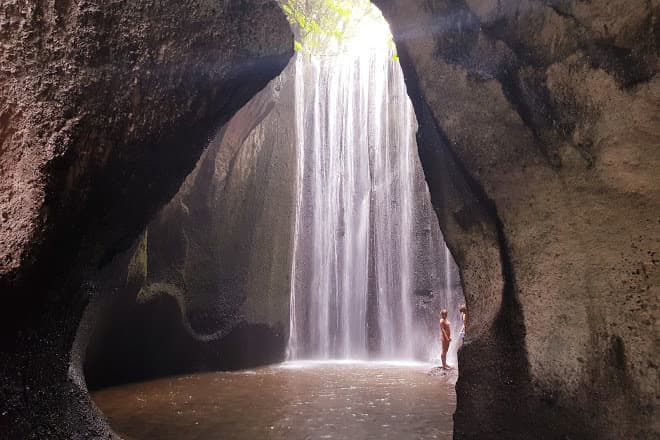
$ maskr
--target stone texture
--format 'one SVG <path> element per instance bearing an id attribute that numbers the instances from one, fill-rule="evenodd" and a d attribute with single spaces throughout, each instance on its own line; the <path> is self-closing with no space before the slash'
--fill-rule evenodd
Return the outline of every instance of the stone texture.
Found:
<path id="1" fill-rule="evenodd" d="M 420 122 L 420 151 L 445 236 L 461 269 L 469 312 L 468 343 L 461 352 L 455 438 L 658 438 L 658 301 L 660 232 L 660 149 L 660 84 L 658 80 L 658 5 L 651 2 L 421 1 L 377 1 L 391 24 Z"/>
<path id="2" fill-rule="evenodd" d="M 85 305 L 96 292 L 95 279 L 118 276 L 118 261 L 159 207 L 171 198 L 192 168 L 211 135 L 287 64 L 293 40 L 285 18 L 274 2 L 258 0 L 223 2 L 200 0 L 153 2 L 139 1 L 89 2 L 8 0 L 0 5 L 0 210 L 0 291 L 4 300 L 0 318 L 0 372 L 0 430 L 5 438 L 81 438 L 108 437 L 108 428 L 91 405 L 79 369 L 81 359 L 73 340 Z"/>
<path id="3" fill-rule="evenodd" d="M 131 189 L 150 181 L 130 182 L 134 187 L 123 189 L 103 180 L 102 169 L 120 170 L 127 179 L 137 180 L 135 170 L 154 157 L 168 158 L 176 128 L 190 130 L 189 136 L 206 137 L 208 132 L 192 128 L 238 106 L 247 99 L 241 91 L 247 72 L 259 73 L 258 57 L 282 53 L 283 40 L 275 30 L 285 24 L 280 20 L 267 20 L 273 13 L 271 4 L 257 16 L 244 11 L 267 2 L 234 2 L 224 5 L 200 0 L 153 5 L 136 2 L 119 2 L 108 5 L 62 1 L 57 3 L 9 1 L 4 3 L 1 17 L 4 46 L 2 54 L 2 122 L 2 197 L 3 239 L 1 243 L 2 274 L 6 275 L 28 266 L 23 260 L 42 256 L 35 249 L 58 233 L 54 225 L 76 222 L 78 216 L 89 217 L 89 200 L 96 194 L 89 188 L 105 183 L 103 202 L 103 211 L 110 211 L 114 203 L 125 203 Z M 178 153 L 191 167 L 196 156 Z M 167 171 L 154 167 L 153 174 Z"/>
<path id="4" fill-rule="evenodd" d="M 165 205 L 151 222 L 136 245 L 122 283 L 102 286 L 105 291 L 115 289 L 115 295 L 98 295 L 86 319 L 93 328 L 85 362 L 85 375 L 90 388 L 186 372 L 252 367 L 284 360 L 288 333 L 291 257 L 296 169 L 295 147 L 293 63 L 284 71 L 240 110 L 213 139 L 172 200 Z M 113 359 L 123 359 L 110 368 Z"/>

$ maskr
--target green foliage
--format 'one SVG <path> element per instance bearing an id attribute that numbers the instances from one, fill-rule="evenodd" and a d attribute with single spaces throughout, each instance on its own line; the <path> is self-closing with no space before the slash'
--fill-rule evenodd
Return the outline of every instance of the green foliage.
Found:
<path id="1" fill-rule="evenodd" d="M 380 11 L 368 0 L 282 0 L 281 5 L 296 35 L 294 50 L 309 55 L 337 55 L 346 51 L 351 40 L 359 32 L 361 23 L 365 20 L 383 20 Z"/>

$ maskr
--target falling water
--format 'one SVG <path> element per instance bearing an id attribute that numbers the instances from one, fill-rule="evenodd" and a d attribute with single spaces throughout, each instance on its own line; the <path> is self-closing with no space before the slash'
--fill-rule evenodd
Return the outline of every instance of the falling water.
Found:
<path id="1" fill-rule="evenodd" d="M 448 309 L 448 304 L 451 297 L 452 282 L 451 263 L 451 257 L 449 249 L 445 246 L 445 254 L 444 258 L 445 264 L 445 301 L 446 303 L 444 307 Z"/>
<path id="2" fill-rule="evenodd" d="M 410 358 L 413 353 L 412 251 L 415 162 L 414 136 L 416 124 L 400 68 L 387 52 L 373 51 L 360 57 L 298 57 L 296 61 L 296 123 L 298 158 L 297 202 L 292 275 L 291 318 L 289 353 L 291 358 L 365 358 L 372 352 L 383 358 Z"/>

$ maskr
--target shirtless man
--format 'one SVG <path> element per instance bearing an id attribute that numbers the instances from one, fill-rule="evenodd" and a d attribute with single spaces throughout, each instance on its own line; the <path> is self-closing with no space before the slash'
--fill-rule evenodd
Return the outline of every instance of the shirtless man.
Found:
<path id="1" fill-rule="evenodd" d="M 447 354 L 451 340 L 451 336 L 450 323 L 447 317 L 448 313 L 446 309 L 441 310 L 440 328 L 441 332 L 442 352 L 441 356 L 442 364 L 442 369 L 448 369 L 452 368 L 446 363 Z"/>

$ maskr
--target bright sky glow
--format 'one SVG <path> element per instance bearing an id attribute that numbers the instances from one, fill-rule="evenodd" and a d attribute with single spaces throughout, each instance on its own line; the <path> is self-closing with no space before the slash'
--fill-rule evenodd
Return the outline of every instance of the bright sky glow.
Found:
<path id="1" fill-rule="evenodd" d="M 392 37 L 388 23 L 379 12 L 378 14 L 370 14 L 364 17 L 356 26 L 356 33 L 346 38 L 344 43 L 348 51 L 352 54 L 361 54 L 368 51 L 375 50 L 387 51 L 391 46 Z"/>
<path id="2" fill-rule="evenodd" d="M 296 51 L 314 56 L 360 55 L 370 51 L 383 51 L 387 54 L 394 51 L 394 46 L 390 29 L 380 10 L 367 0 L 280 0 L 294 32 L 296 39 L 294 44 Z"/>

